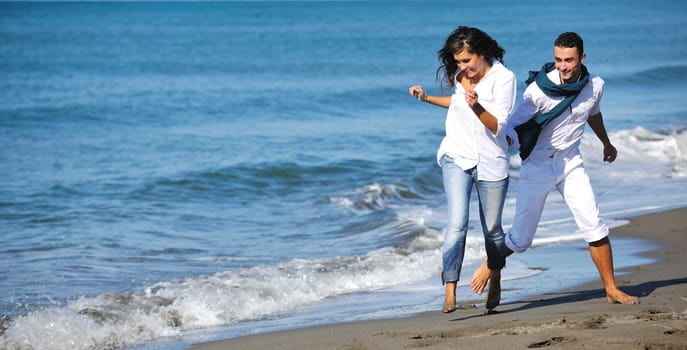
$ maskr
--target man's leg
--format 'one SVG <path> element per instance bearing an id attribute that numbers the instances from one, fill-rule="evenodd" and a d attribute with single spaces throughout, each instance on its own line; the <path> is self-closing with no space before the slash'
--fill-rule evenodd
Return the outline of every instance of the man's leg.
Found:
<path id="1" fill-rule="evenodd" d="M 589 243 L 589 249 L 591 257 L 596 266 L 606 291 L 608 303 L 631 304 L 639 304 L 639 297 L 631 296 L 623 292 L 617 287 L 614 275 L 612 252 L 610 240 L 606 237 L 598 241 Z"/>
<path id="2" fill-rule="evenodd" d="M 597 269 L 607 294 L 608 303 L 633 304 L 639 303 L 639 298 L 627 295 L 618 288 L 615 280 L 611 244 L 608 238 L 608 228 L 600 218 L 596 201 L 586 170 L 581 165 L 574 169 L 559 183 L 558 187 L 573 215 L 580 230 L 585 233 L 585 239 L 589 244 L 590 255 Z"/>

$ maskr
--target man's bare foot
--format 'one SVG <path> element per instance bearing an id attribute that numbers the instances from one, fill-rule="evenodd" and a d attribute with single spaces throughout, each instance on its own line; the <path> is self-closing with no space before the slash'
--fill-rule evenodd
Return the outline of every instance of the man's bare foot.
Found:
<path id="1" fill-rule="evenodd" d="M 614 291 L 616 292 L 611 293 L 607 292 L 607 300 L 609 304 L 639 304 L 640 302 L 639 297 L 631 296 L 619 290 Z"/>
<path id="2" fill-rule="evenodd" d="M 501 293 L 500 280 L 500 271 L 493 271 L 490 275 L 489 286 L 486 301 L 486 309 L 491 310 L 500 305 L 500 297 Z"/>
<path id="3" fill-rule="evenodd" d="M 481 295 L 490 277 L 490 271 L 487 265 L 487 257 L 485 257 L 480 265 L 477 269 L 473 274 L 470 284 L 471 288 L 474 293 Z"/>

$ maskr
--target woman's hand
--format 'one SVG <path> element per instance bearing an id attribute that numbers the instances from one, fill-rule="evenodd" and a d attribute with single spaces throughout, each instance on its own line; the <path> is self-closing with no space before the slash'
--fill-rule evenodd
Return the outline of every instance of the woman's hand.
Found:
<path id="1" fill-rule="evenodd" d="M 465 99 L 469 106 L 471 107 L 475 107 L 475 104 L 476 106 L 478 100 L 478 96 L 476 92 L 473 90 L 469 91 L 468 90 L 465 94 Z"/>
<path id="2" fill-rule="evenodd" d="M 427 95 L 421 85 L 415 85 L 409 88 L 409 92 L 412 96 L 416 97 L 418 101 L 425 102 L 429 104 L 441 107 L 448 108 L 450 105 L 452 97 L 450 96 L 445 96 Z"/>
<path id="3" fill-rule="evenodd" d="M 409 88 L 409 93 L 420 101 L 426 101 L 427 97 L 427 96 L 421 85 L 415 85 Z"/>

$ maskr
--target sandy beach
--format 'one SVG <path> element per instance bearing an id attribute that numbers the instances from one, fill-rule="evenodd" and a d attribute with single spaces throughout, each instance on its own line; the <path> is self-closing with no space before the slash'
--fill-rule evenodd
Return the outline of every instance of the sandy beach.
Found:
<path id="1" fill-rule="evenodd" d="M 630 218 L 628 224 L 612 229 L 611 238 L 622 236 L 646 239 L 656 243 L 658 248 L 642 254 L 655 260 L 650 264 L 643 264 L 620 271 L 616 269 L 618 283 L 625 292 L 642 297 L 639 305 L 608 304 L 600 280 L 573 288 L 503 304 L 497 308 L 498 313 L 485 314 L 482 301 L 477 299 L 451 314 L 443 314 L 438 311 L 405 318 L 346 323 L 249 336 L 195 345 L 192 350 L 256 349 L 332 349 L 349 350 L 418 348 L 435 349 L 517 349 L 538 348 L 573 349 L 687 349 L 687 207 L 668 211 Z"/>

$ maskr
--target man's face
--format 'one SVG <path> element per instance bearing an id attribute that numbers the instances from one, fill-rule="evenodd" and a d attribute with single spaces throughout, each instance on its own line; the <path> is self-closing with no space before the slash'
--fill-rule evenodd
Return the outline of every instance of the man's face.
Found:
<path id="1" fill-rule="evenodd" d="M 571 48 L 554 46 L 554 57 L 556 69 L 558 70 L 562 83 L 571 83 L 577 81 L 583 64 L 585 59 L 585 54 L 580 55 L 576 47 Z"/>

